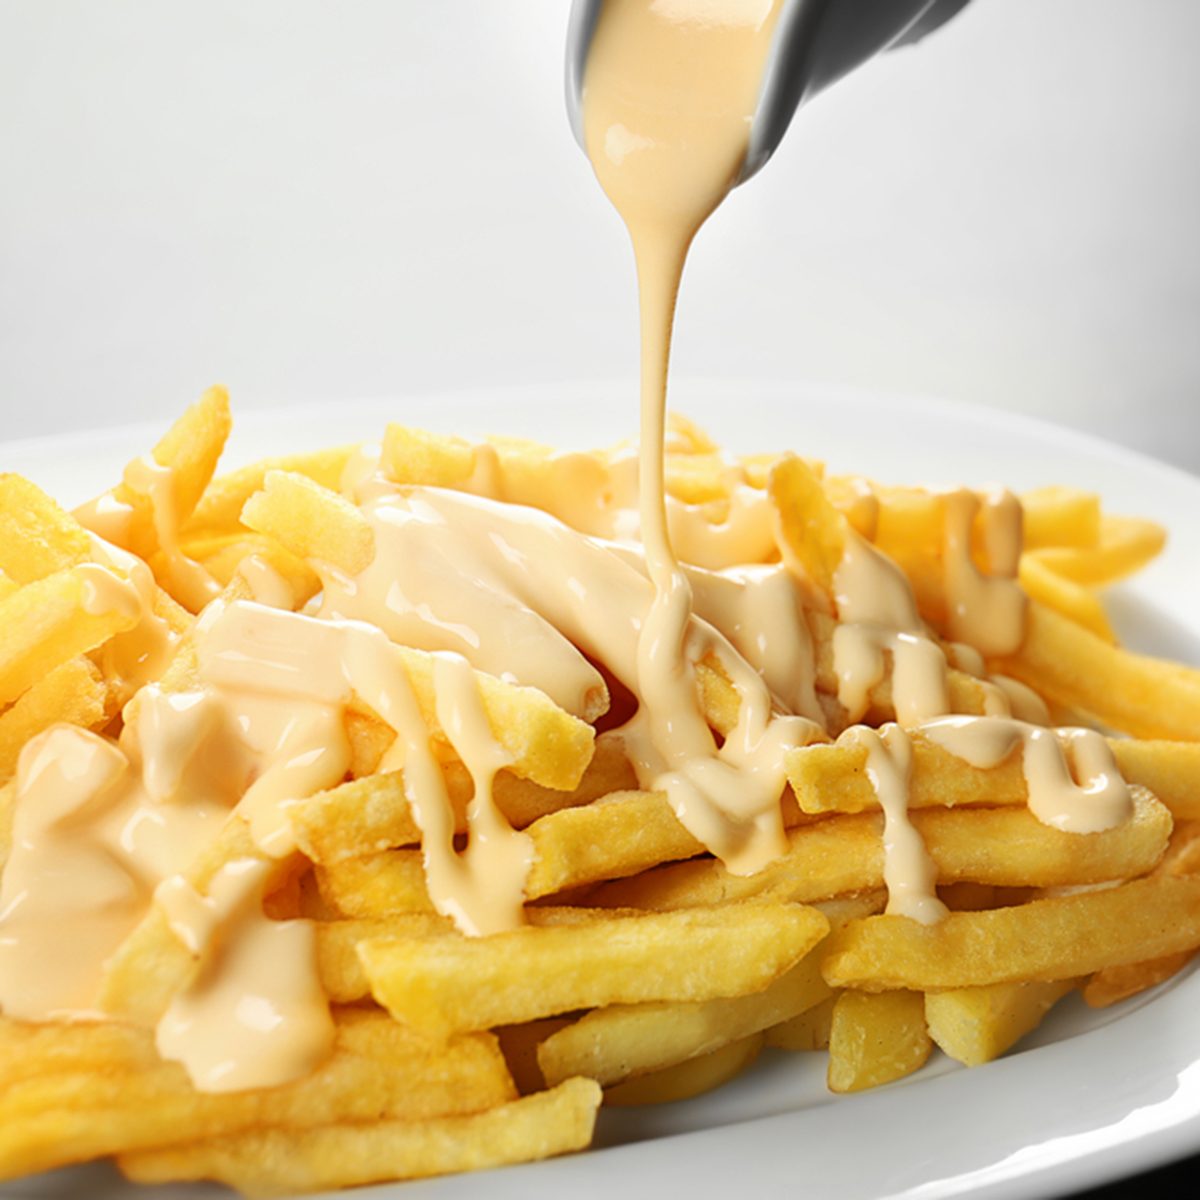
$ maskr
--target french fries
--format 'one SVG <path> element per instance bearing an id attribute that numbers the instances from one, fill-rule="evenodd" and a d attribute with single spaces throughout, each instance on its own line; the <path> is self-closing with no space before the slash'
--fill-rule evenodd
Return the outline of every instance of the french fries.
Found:
<path id="1" fill-rule="evenodd" d="M 827 1086 L 839 1094 L 884 1085 L 919 1070 L 934 1046 L 969 1067 L 1003 1055 L 1074 990 L 1091 1006 L 1109 1005 L 1172 977 L 1200 951 L 1200 672 L 1119 647 L 1096 589 L 1142 566 L 1163 544 L 1157 525 L 1107 513 L 1093 494 L 1056 486 L 1025 494 L 1020 584 L 1031 601 L 1022 645 L 998 659 L 946 641 L 945 498 L 934 492 L 827 474 L 819 463 L 775 453 L 732 460 L 689 422 L 675 422 L 665 463 L 669 503 L 716 527 L 740 504 L 763 505 L 780 550 L 749 566 L 794 572 L 800 630 L 810 644 L 817 724 L 786 753 L 778 856 L 746 875 L 707 851 L 686 807 L 637 769 L 631 688 L 604 662 L 594 704 L 574 715 L 512 674 L 465 673 L 489 755 L 482 755 L 445 695 L 440 650 L 393 645 L 410 691 L 418 738 L 382 688 L 365 698 L 347 673 L 331 701 L 302 691 L 285 721 L 253 734 L 283 746 L 324 703 L 326 741 L 302 745 L 275 774 L 269 838 L 260 834 L 263 810 L 241 802 L 264 787 L 257 765 L 217 763 L 199 696 L 240 667 L 206 657 L 206 633 L 232 606 L 258 604 L 263 629 L 309 630 L 321 621 L 322 581 L 357 579 L 382 551 L 360 490 L 444 488 L 547 509 L 589 533 L 632 477 L 629 447 L 571 454 L 509 438 L 478 442 L 389 425 L 379 451 L 349 446 L 262 461 L 216 475 L 230 423 L 224 390 L 212 389 L 105 498 L 70 515 L 27 480 L 0 474 L 0 884 L 21 874 L 23 750 L 64 725 L 120 753 L 145 788 L 144 763 L 188 721 L 205 733 L 157 782 L 156 804 L 178 804 L 176 775 L 195 771 L 216 803 L 170 877 L 183 896 L 174 907 L 142 880 L 142 910 L 104 965 L 91 1022 L 0 1018 L 0 1178 L 111 1156 L 134 1181 L 215 1179 L 254 1196 L 314 1191 L 534 1160 L 588 1146 L 599 1106 L 667 1103 L 702 1094 L 749 1070 L 761 1051 L 828 1052 Z M 850 547 L 864 542 L 894 558 L 945 661 L 945 694 L 953 714 L 993 712 L 1001 674 L 1022 681 L 1053 709 L 1098 719 L 1122 734 L 1107 743 L 1130 792 L 1128 816 L 1094 833 L 1067 832 L 1035 816 L 1021 754 L 977 767 L 910 726 L 905 816 L 948 913 L 930 925 L 888 910 L 890 834 L 869 745 L 841 732 L 853 721 L 879 727 L 904 708 L 895 646 L 883 653 L 862 714 L 848 712 L 840 691 L 838 571 Z M 279 1085 L 206 1091 L 155 1035 L 181 1003 L 214 986 L 243 910 L 265 937 L 298 924 L 310 931 L 308 971 L 332 1026 L 333 1050 Z M 520 834 L 519 928 L 470 937 L 431 865 L 440 851 L 459 882 L 506 831 Z M 695 662 L 696 704 L 717 746 L 746 736 L 744 694 L 719 647 Z M 988 535 L 980 516 L 968 538 L 977 571 L 988 574 Z M 64 825 L 69 833 L 114 802 L 103 790 Z M 230 893 L 231 870 L 260 880 L 254 894 Z M 289 646 L 271 643 L 272 669 L 287 672 Z M 429 774 L 440 780 L 445 810 L 430 807 Z M 124 513 L 104 542 L 90 529 Z M 139 654 L 148 629 L 159 639 L 157 655 Z M 327 774 L 302 772 L 330 754 Z"/>

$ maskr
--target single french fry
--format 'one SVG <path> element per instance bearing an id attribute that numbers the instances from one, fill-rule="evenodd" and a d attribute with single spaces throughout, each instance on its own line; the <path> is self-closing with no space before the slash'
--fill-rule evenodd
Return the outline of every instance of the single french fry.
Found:
<path id="1" fill-rule="evenodd" d="M 843 993 L 833 990 L 825 1000 L 805 1011 L 766 1030 L 764 1034 L 766 1046 L 796 1052 L 824 1050 L 829 1047 L 833 1011 L 837 998 Z"/>
<path id="2" fill-rule="evenodd" d="M 329 867 L 318 866 L 315 873 L 320 895 L 325 904 L 342 917 L 366 919 L 384 918 L 405 913 L 431 913 L 436 911 L 426 889 L 423 860 L 419 849 L 385 851 L 381 853 L 340 860 Z"/>
<path id="3" fill-rule="evenodd" d="M 676 1000 L 705 1000 L 763 989 L 798 960 L 827 932 L 828 922 L 820 912 L 799 906 L 750 903 L 729 908 L 594 919 L 577 927 L 527 927 L 481 939 L 449 938 L 370 940 L 358 946 L 374 995 L 394 1016 L 432 1034 L 510 1024 L 604 1004 Z"/>
<path id="4" fill-rule="evenodd" d="M 997 1058 L 1039 1025 L 1047 1012 L 1076 986 L 1076 980 L 1010 982 L 927 993 L 925 1000 L 925 1017 L 931 1038 L 946 1054 L 968 1066 L 977 1066 Z"/>
<path id="5" fill-rule="evenodd" d="M 1030 604 L 1025 640 L 1015 656 L 991 665 L 996 669 L 1028 684 L 1040 693 L 1062 705 L 1090 714 L 1112 727 L 1138 737 L 1200 741 L 1200 670 L 1132 653 L 1112 645 L 1042 604 Z"/>
<path id="6" fill-rule="evenodd" d="M 915 730 L 910 734 L 914 752 L 908 802 L 910 810 L 945 807 L 1024 805 L 1029 799 L 1020 754 L 1016 751 L 993 768 L 976 768 Z M 867 752 L 862 746 L 843 742 L 803 747 L 790 752 L 786 761 L 789 780 L 801 811 L 811 815 L 871 811 L 878 808 L 878 799 L 866 772 Z M 1128 783 L 1150 790 L 1179 818 L 1200 817 L 1200 746 L 1193 742 L 1158 740 L 1110 739 L 1109 744 L 1121 774 Z"/>
<path id="7" fill-rule="evenodd" d="M 1161 552 L 1166 540 L 1166 531 L 1155 522 L 1138 518 L 1105 515 L 1101 518 L 1098 543 L 1093 546 L 1050 547 L 1033 551 L 1034 556 L 1043 566 L 1059 575 L 1084 585 L 1094 587 L 1109 584 L 1138 571 Z"/>
<path id="8" fill-rule="evenodd" d="M 92 545 L 87 532 L 53 500 L 32 482 L 17 474 L 0 474 L 0 528 L 4 529 L 0 542 L 0 570 L 15 584 L 29 583 L 89 559 Z"/>
<path id="9" fill-rule="evenodd" d="M 1116 739 L 1109 742 L 1123 777 L 1149 789 L 1168 807 L 1177 820 L 1200 820 L 1200 743 L 1183 741 Z"/>
<path id="10" fill-rule="evenodd" d="M 81 566 L 67 568 L 27 584 L 0 602 L 0 705 L 10 703 L 62 664 L 103 644 L 111 637 L 133 627 L 139 614 L 123 603 L 110 607 L 103 596 L 95 595 L 94 580 L 88 572 L 102 572 L 100 567 Z"/>
<path id="11" fill-rule="evenodd" d="M 818 1004 L 832 993 L 821 977 L 819 956 L 811 953 L 760 992 L 693 1003 L 649 1003 L 614 1005 L 598 1009 L 548 1037 L 538 1049 L 538 1061 L 548 1085 L 578 1074 L 593 1078 L 605 1086 L 659 1070 L 713 1051 L 784 1021 Z"/>
<path id="12" fill-rule="evenodd" d="M 533 841 L 535 857 L 526 886 L 526 897 L 532 899 L 595 881 L 634 875 L 648 867 L 702 853 L 703 845 L 679 822 L 662 793 L 632 791 L 613 794 L 586 806 L 561 810 L 536 821 L 526 830 Z"/>
<path id="13" fill-rule="evenodd" d="M 734 1078 L 754 1063 L 764 1043 L 763 1033 L 756 1033 L 697 1057 L 614 1085 L 605 1091 L 604 1102 L 607 1106 L 626 1107 L 675 1102 L 689 1099 L 720 1087 Z"/>
<path id="14" fill-rule="evenodd" d="M 1196 948 L 1145 960 L 1102 968 L 1083 984 L 1082 992 L 1085 1002 L 1091 1007 L 1106 1007 L 1164 982 L 1186 967 L 1196 955 Z M 1177 820 L 1166 853 L 1154 871 L 1154 875 L 1181 876 L 1200 874 L 1200 820 Z"/>
<path id="15" fill-rule="evenodd" d="M 250 529 L 272 537 L 301 559 L 320 564 L 327 564 L 348 575 L 358 575 L 371 563 L 375 554 L 374 532 L 358 508 L 338 494 L 299 474 L 273 470 L 266 473 L 262 490 L 253 494 L 242 509 L 241 522 Z"/>
<path id="16" fill-rule="evenodd" d="M 778 536 L 790 559 L 814 587 L 817 593 L 832 603 L 834 574 L 844 557 L 847 538 L 846 519 L 834 506 L 826 494 L 819 477 L 805 461 L 794 455 L 780 459 L 771 472 L 767 486 L 778 518 Z"/>
<path id="17" fill-rule="evenodd" d="M 579 786 L 594 751 L 595 733 L 590 725 L 555 705 L 545 694 L 532 687 L 517 686 L 481 672 L 475 672 L 483 702 L 494 737 L 512 759 L 509 770 L 546 788 L 569 791 Z M 434 654 L 398 646 L 397 651 L 405 667 L 424 718 L 435 736 L 442 736 L 434 689 Z"/>
<path id="18" fill-rule="evenodd" d="M 1094 547 L 1099 543 L 1101 524 L 1100 498 L 1096 494 L 1063 485 L 1052 485 L 1024 492 L 1020 497 L 1024 519 L 1023 539 L 1025 551 L 1053 547 Z"/>
<path id="19" fill-rule="evenodd" d="M 223 387 L 208 388 L 199 400 L 182 414 L 155 446 L 148 457 L 156 466 L 170 469 L 169 512 L 164 514 L 175 532 L 186 521 L 212 477 L 231 428 L 228 395 Z M 75 511 L 84 525 L 94 525 L 98 509 L 106 503 L 124 513 L 120 526 L 96 525 L 96 532 L 147 561 L 161 548 L 154 501 L 122 480 L 96 501 Z"/>
<path id="20" fill-rule="evenodd" d="M 1094 834 L 1072 834 L 1045 825 L 1025 808 L 917 809 L 910 816 L 936 867 L 940 883 L 969 881 L 1004 887 L 1081 885 L 1138 876 L 1153 868 L 1165 851 L 1172 826 L 1170 812 L 1145 789 L 1135 789 L 1133 817 L 1115 828 Z M 883 886 L 882 818 L 876 815 L 860 814 L 829 818 L 789 831 L 787 852 L 753 876 L 732 876 L 718 861 L 707 859 L 664 867 L 601 887 L 589 896 L 589 904 L 626 906 L 661 911 L 749 898 L 766 891 L 804 903 Z"/>
<path id="21" fill-rule="evenodd" d="M 208 1142 L 121 1156 L 118 1164 L 129 1178 L 145 1184 L 188 1179 L 215 1179 L 250 1196 L 269 1196 L 357 1186 L 381 1181 L 418 1178 L 537 1160 L 583 1148 L 590 1143 L 601 1092 L 594 1082 L 576 1078 L 549 1092 L 537 1093 L 481 1113 L 411 1122 L 387 1120 L 363 1124 L 343 1123 L 298 1132 L 268 1129 Z"/>
<path id="22" fill-rule="evenodd" d="M 1092 1008 L 1108 1007 L 1167 981 L 1189 965 L 1196 956 L 1197 950 L 1193 948 L 1183 951 L 1133 963 L 1107 967 L 1095 973 L 1083 986 L 1081 990 L 1084 1001 Z"/>
<path id="23" fill-rule="evenodd" d="M 325 918 L 315 923 L 317 970 L 324 990 L 333 1004 L 349 1004 L 358 1002 L 371 995 L 370 983 L 358 955 L 358 945 L 364 941 L 449 936 L 457 936 L 452 920 L 429 912 L 402 912 L 368 918 Z M 585 909 L 556 907 L 526 909 L 526 917 L 530 924 L 538 926 L 569 926 L 589 923 L 613 914 Z M 2 806 L 4 791 L 0 788 L 0 817 L 3 813 Z"/>
<path id="24" fill-rule="evenodd" d="M 1189 950 L 1200 944 L 1200 877 L 1152 877 L 1105 889 L 1081 892 L 984 912 L 951 913 L 936 925 L 926 926 L 908 918 L 883 915 L 855 922 L 834 936 L 824 966 L 825 979 L 833 986 L 873 991 L 901 988 L 931 991 L 1004 982 L 1075 978 L 1107 967 Z"/>
<path id="25" fill-rule="evenodd" d="M 116 1153 L 174 1143 L 182 1133 L 197 1140 L 231 1134 L 261 1126 L 305 1128 L 330 1122 L 388 1118 L 414 1120 L 480 1110 L 512 1100 L 516 1093 L 494 1037 L 475 1033 L 433 1046 L 379 1012 L 347 1010 L 340 1015 L 334 1052 L 327 1061 L 301 1080 L 271 1088 L 220 1094 L 196 1092 L 179 1064 L 158 1061 L 149 1032 L 123 1030 L 123 1046 L 106 1037 L 110 1054 L 99 1058 L 74 1035 L 73 1026 L 33 1027 L 21 1048 L 24 1054 L 50 1053 L 46 1071 L 6 1084 L 0 1103 L 0 1177 L 11 1177 Z M 48 1046 L 56 1040 L 73 1046 Z M 72 1048 L 82 1055 L 72 1063 Z"/>
<path id="26" fill-rule="evenodd" d="M 850 1093 L 878 1086 L 903 1078 L 923 1066 L 933 1048 L 925 1023 L 923 997 L 917 992 L 896 991 L 879 994 L 848 991 L 838 997 L 833 1010 L 829 1043 L 828 1086 L 834 1093 Z"/>
<path id="27" fill-rule="evenodd" d="M 718 451 L 676 453 L 667 455 L 664 471 L 666 491 L 683 504 L 698 506 L 727 500 L 730 494 L 730 479 L 740 480 L 742 472 Z"/>
<path id="28" fill-rule="evenodd" d="M 1116 644 L 1116 637 L 1101 602 L 1095 593 L 1083 585 L 1053 570 L 1038 555 L 1024 554 L 1021 559 L 1019 569 L 1019 582 L 1030 598 L 1052 609 L 1111 644 Z"/>
<path id="29" fill-rule="evenodd" d="M 20 752 L 26 742 L 55 723 L 64 722 L 90 729 L 97 728 L 108 719 L 108 690 L 97 667 L 86 657 L 68 660 L 37 681 L 7 710 L 0 714 L 0 783 L 6 782 L 15 772 Z"/>
<path id="30" fill-rule="evenodd" d="M 174 493 L 177 519 L 181 524 L 191 515 L 212 478 L 232 426 L 227 389 L 218 385 L 210 388 L 172 426 L 153 448 L 152 456 L 160 465 L 172 468 L 175 472 Z"/>
<path id="31" fill-rule="evenodd" d="M 452 488 L 463 484 L 471 477 L 476 465 L 476 450 L 470 443 L 459 437 L 433 433 L 393 423 L 387 426 L 382 445 L 380 465 L 387 477 L 398 483 Z"/>
<path id="32" fill-rule="evenodd" d="M 337 492 L 345 467 L 358 447 L 350 445 L 315 451 L 264 459 L 212 480 L 199 500 L 186 526 L 187 533 L 211 532 L 228 533 L 241 529 L 240 516 L 244 505 L 251 496 L 262 489 L 267 473 L 276 470 L 305 477 L 326 488 Z"/>

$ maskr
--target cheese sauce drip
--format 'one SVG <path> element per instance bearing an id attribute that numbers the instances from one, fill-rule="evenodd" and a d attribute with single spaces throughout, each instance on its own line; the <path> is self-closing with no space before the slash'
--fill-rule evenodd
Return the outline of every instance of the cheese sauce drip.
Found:
<path id="1" fill-rule="evenodd" d="M 184 553 L 180 543 L 181 520 L 177 501 L 178 473 L 174 468 L 161 465 L 149 454 L 127 463 L 122 481 L 127 493 L 144 501 L 148 507 L 155 540 L 161 556 L 160 568 L 173 590 L 192 611 L 198 611 L 217 596 L 220 587 L 207 571 Z M 118 547 L 132 550 L 138 515 L 133 504 L 118 498 L 111 490 L 77 508 L 73 515 L 87 529 L 110 545 L 110 552 Z"/>
<path id="2" fill-rule="evenodd" d="M 747 873 L 760 868 L 784 850 L 779 800 L 784 784 L 781 761 L 787 749 L 812 739 L 811 722 L 776 714 L 769 689 L 739 655 L 729 675 L 741 698 L 737 726 L 719 748 L 698 705 L 695 672 L 697 645 L 692 637 L 694 589 L 671 544 L 664 484 L 666 388 L 675 301 L 689 245 L 700 226 L 730 190 L 742 169 L 780 0 L 717 0 L 704 4 L 611 0 L 602 7 L 592 41 L 583 86 L 584 142 L 599 181 L 629 230 L 636 260 L 641 314 L 641 406 L 638 517 L 652 597 L 637 636 L 636 677 L 640 708 L 626 734 L 642 783 L 665 791 L 678 819 L 733 871 Z"/>
<path id="3" fill-rule="evenodd" d="M 1019 749 L 1028 792 L 1028 807 L 1044 824 L 1073 833 L 1094 833 L 1115 827 L 1133 816 L 1132 793 L 1122 778 L 1107 740 L 1096 731 L 1079 728 L 1048 729 L 1007 717 L 972 717 L 950 716 L 921 725 L 922 735 L 977 768 L 994 768 Z"/>
<path id="4" fill-rule="evenodd" d="M 856 726 L 846 732 L 841 740 L 864 748 L 867 753 L 866 771 L 884 814 L 883 844 L 884 852 L 884 881 L 888 891 L 887 913 L 913 918 L 924 924 L 935 924 L 947 914 L 947 908 L 936 896 L 937 869 L 908 816 L 909 784 L 912 766 L 912 745 L 909 736 L 899 725 L 890 724 L 877 731 L 863 726 Z"/>
<path id="5" fill-rule="evenodd" d="M 983 501 L 970 490 L 960 489 L 944 496 L 943 578 L 947 599 L 947 625 L 951 638 L 969 643 L 985 656 L 1000 656 L 1017 652 L 1024 637 L 1027 598 L 1016 582 L 1022 543 L 1022 507 L 1014 495 L 1006 489 L 989 494 Z M 971 545 L 973 525 L 982 508 L 984 553 L 988 568 L 986 574 L 976 566 Z"/>

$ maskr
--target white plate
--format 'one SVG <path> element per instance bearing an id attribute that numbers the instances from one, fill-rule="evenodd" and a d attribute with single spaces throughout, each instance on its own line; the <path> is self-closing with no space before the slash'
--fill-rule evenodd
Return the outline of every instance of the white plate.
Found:
<path id="1" fill-rule="evenodd" d="M 969 1072 L 939 1057 L 913 1078 L 874 1092 L 840 1099 L 825 1092 L 821 1056 L 768 1056 L 748 1075 L 709 1097 L 656 1110 L 604 1112 L 597 1149 L 582 1155 L 494 1172 L 361 1190 L 361 1197 L 516 1200 L 542 1196 L 594 1200 L 607 1195 L 772 1196 L 904 1197 L 922 1200 L 968 1195 L 984 1198 L 1062 1194 L 1200 1150 L 1200 974 L 1190 974 L 1150 995 L 1097 1015 L 1078 1003 L 1062 1005 L 1019 1053 Z M 941 403 L 781 385 L 727 383 L 676 387 L 675 402 L 733 450 L 793 449 L 826 458 L 831 466 L 897 482 L 1004 482 L 1019 489 L 1058 481 L 1102 490 L 1111 509 L 1154 517 L 1172 530 L 1168 553 L 1136 581 L 1113 592 L 1111 609 L 1122 635 L 1136 648 L 1200 663 L 1200 532 L 1189 518 L 1200 511 L 1200 480 L 1103 442 L 1020 417 Z M 377 435 L 388 419 L 469 434 L 504 431 L 578 447 L 615 440 L 634 431 L 634 397 L 625 385 L 574 386 L 323 406 L 240 417 L 231 454 L 233 461 Z M 24 471 L 69 503 L 109 486 L 126 459 L 152 445 L 154 430 L 139 429 L 51 438 L 0 447 L 0 469 Z M 94 1200 L 150 1194 L 172 1200 L 222 1194 L 207 1188 L 130 1189 L 105 1168 L 85 1168 L 0 1186 L 0 1200 L 72 1196 Z"/>

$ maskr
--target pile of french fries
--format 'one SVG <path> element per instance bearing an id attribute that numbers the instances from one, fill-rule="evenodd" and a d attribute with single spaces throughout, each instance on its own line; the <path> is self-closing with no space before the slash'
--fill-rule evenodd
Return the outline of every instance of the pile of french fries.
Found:
<path id="1" fill-rule="evenodd" d="M 935 926 L 884 913 L 882 821 L 860 747 L 834 740 L 842 724 L 832 663 L 833 607 L 815 602 L 807 613 L 830 740 L 790 752 L 787 853 L 754 876 L 732 876 L 678 821 L 661 794 L 641 790 L 619 746 L 528 690 L 488 678 L 481 689 L 491 724 L 513 760 L 496 782 L 497 805 L 534 845 L 524 928 L 483 938 L 466 938 L 433 909 L 425 888 L 418 831 L 400 773 L 377 770 L 393 732 L 365 707 L 346 715 L 353 764 L 343 783 L 288 805 L 300 851 L 280 864 L 267 915 L 315 922 L 319 974 L 336 1020 L 335 1049 L 311 1077 L 270 1089 L 207 1095 L 155 1051 L 154 1026 L 195 965 L 155 908 L 108 963 L 100 1003 L 107 1020 L 30 1024 L 0 1016 L 0 1178 L 111 1156 L 134 1181 L 218 1179 L 250 1195 L 293 1193 L 528 1161 L 587 1146 L 600 1104 L 633 1105 L 687 1099 L 743 1072 L 763 1049 L 828 1054 L 828 1087 L 847 1093 L 895 1081 L 921 1068 L 934 1046 L 971 1067 L 1004 1054 L 1070 992 L 1099 1007 L 1156 985 L 1186 965 L 1200 943 L 1200 671 L 1122 649 L 1106 618 L 1098 589 L 1137 570 L 1162 548 L 1163 532 L 1151 523 L 1104 513 L 1096 496 L 1060 486 L 1027 493 L 1020 580 L 1030 599 L 1026 639 L 1015 655 L 986 665 L 1036 690 L 1056 723 L 1103 726 L 1135 798 L 1133 819 L 1101 834 L 1066 834 L 1032 817 L 1018 760 L 978 770 L 915 733 L 910 806 L 951 914 Z M 106 649 L 123 633 L 121 613 L 89 613 L 78 572 L 96 553 L 88 531 L 29 480 L 0 475 L 0 866 L 10 850 L 16 761 L 25 742 L 60 721 L 115 737 L 131 688 Z M 238 566 L 256 554 L 288 581 L 298 610 L 320 589 L 314 562 L 360 572 L 372 554 L 363 515 L 339 489 L 352 446 L 269 460 L 215 475 L 231 422 L 224 390 L 212 388 L 153 449 L 154 461 L 173 470 L 183 549 L 233 599 L 247 594 Z M 936 493 L 833 476 L 801 458 L 764 455 L 738 460 L 736 478 L 771 498 L 783 539 L 817 598 L 829 591 L 847 529 L 868 537 L 906 572 L 930 628 L 943 628 L 940 501 Z M 477 449 L 466 441 L 390 426 L 382 443 L 381 468 L 395 483 L 455 488 L 472 476 Z M 730 460 L 690 424 L 675 422 L 666 471 L 670 493 L 720 523 L 729 507 Z M 119 482 L 113 493 L 135 507 L 125 545 L 156 573 L 155 610 L 181 637 L 163 680 L 185 678 L 194 612 L 175 594 L 152 512 Z M 186 878 L 201 895 L 224 863 L 260 853 L 236 808 L 214 844 L 197 857 Z M 494 442 L 514 486 L 557 468 L 554 452 L 525 442 Z M 738 697 L 718 671 L 700 670 L 701 703 L 718 734 L 733 727 Z M 950 694 L 958 712 L 982 712 L 978 678 L 950 645 Z M 444 769 L 461 832 L 472 787 L 466 771 L 447 752 Z M 435 725 L 427 655 L 407 659 L 421 705 Z M 888 679 L 874 689 L 866 724 L 895 719 Z"/>

